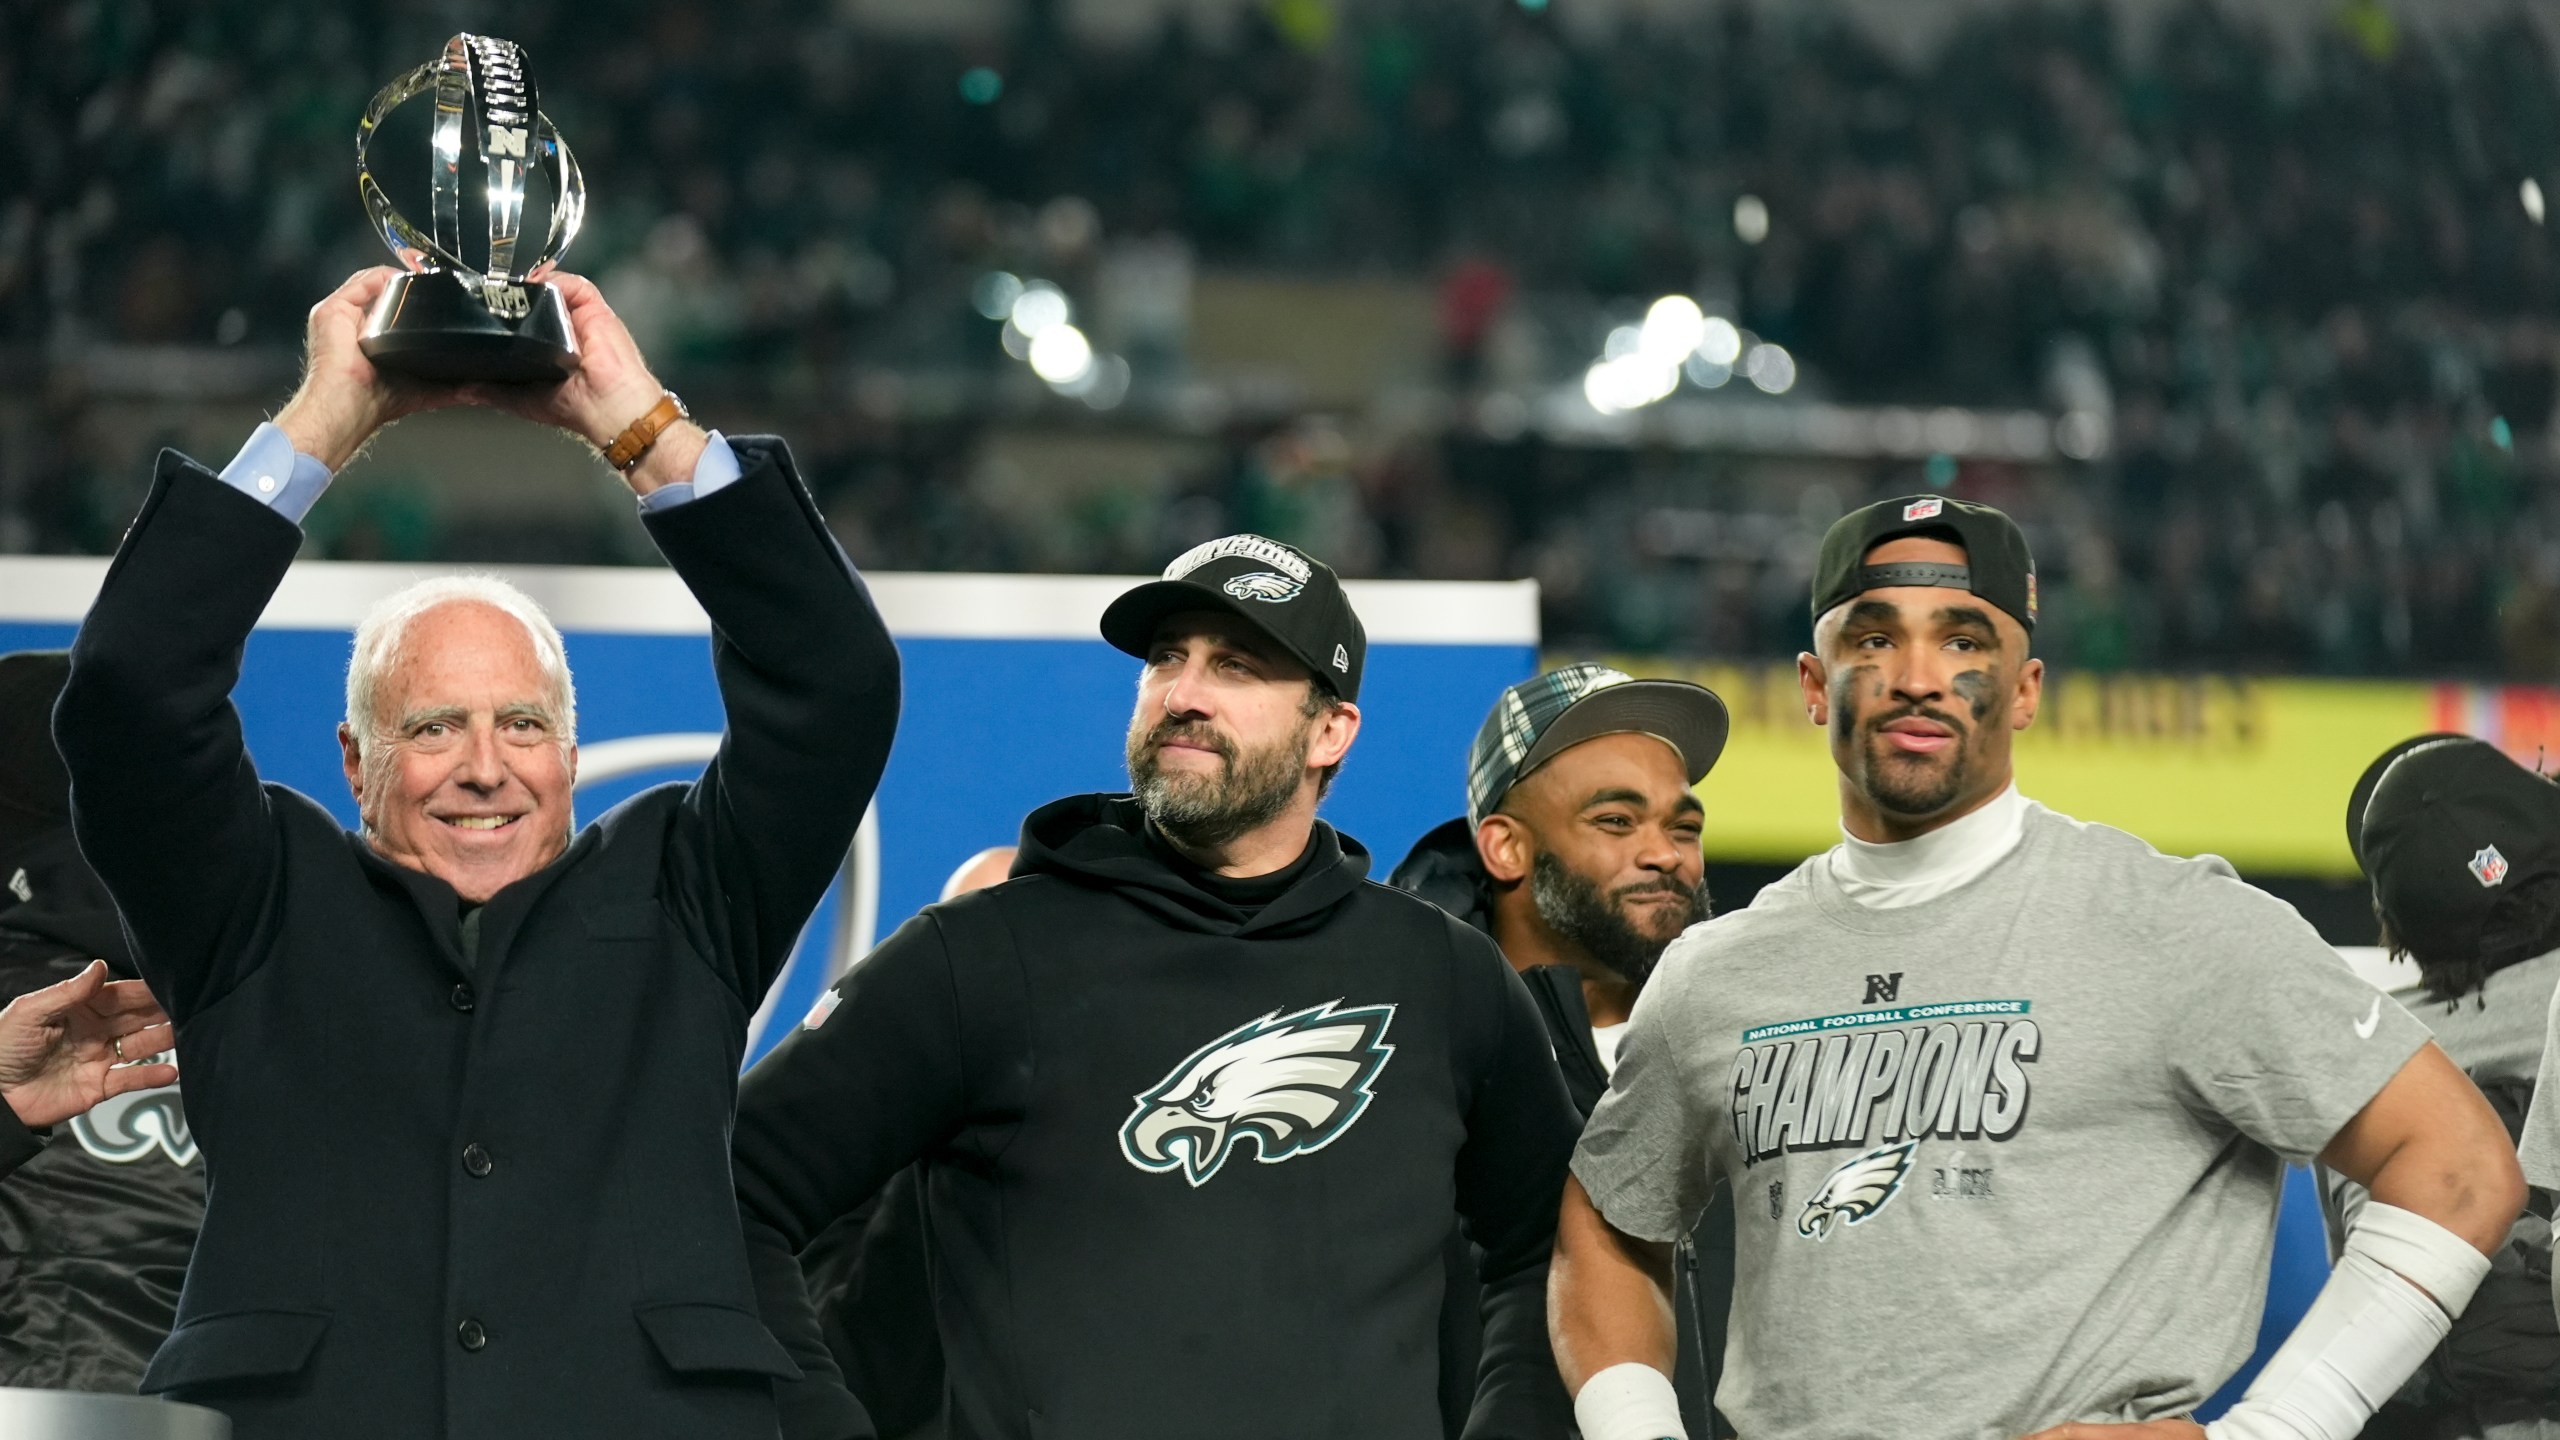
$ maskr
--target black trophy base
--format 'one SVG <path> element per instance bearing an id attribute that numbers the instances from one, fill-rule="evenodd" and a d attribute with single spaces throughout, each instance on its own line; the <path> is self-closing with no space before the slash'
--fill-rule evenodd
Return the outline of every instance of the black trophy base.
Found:
<path id="1" fill-rule="evenodd" d="M 556 383 L 578 370 L 580 360 L 565 306 L 556 286 L 540 282 L 521 285 L 529 307 L 523 316 L 510 318 L 493 313 L 479 296 L 447 273 L 407 273 L 393 278 L 371 310 L 360 345 L 361 352 L 381 370 L 429 382 Z"/>

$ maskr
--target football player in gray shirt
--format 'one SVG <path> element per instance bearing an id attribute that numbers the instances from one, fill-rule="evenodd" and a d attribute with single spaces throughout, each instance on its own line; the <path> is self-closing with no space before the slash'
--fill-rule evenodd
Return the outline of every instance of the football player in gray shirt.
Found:
<path id="1" fill-rule="evenodd" d="M 2519 1141 L 2520 1160 L 2524 1174 L 2532 1185 L 2560 1196 L 2560 992 L 2555 992 L 2549 1013 L 2534 1098 Z M 2555 1266 L 2552 1281 L 2555 1312 L 2560 1314 L 2560 1266 Z"/>
<path id="2" fill-rule="evenodd" d="M 1669 1253 L 1720 1184 L 1733 1188 L 1738 1275 L 1719 1409 L 1751 1440 L 2192 1440 L 2350 1440 L 2460 1314 L 2525 1198 L 2513 1151 L 2493 1110 L 2413 1018 L 2356 977 L 2291 909 L 2242 883 L 2219 858 L 2179 859 L 2024 800 L 2012 782 L 2011 737 L 2033 722 L 2041 694 L 2032 561 L 2022 532 L 1996 509 L 1919 495 L 1853 512 L 1826 536 L 1814 578 L 1815 650 L 1798 662 L 1808 716 L 1831 735 L 1845 842 L 1673 944 L 1635 1010 L 1610 1089 L 1584 1132 L 1564 1201 L 1550 1291 L 1551 1330 L 1585 1440 L 1684 1440 L 1670 1389 Z M 2186 1418 L 2249 1355 L 2259 1323 L 2285 1163 L 2316 1157 L 2372 1192 L 2326 1288 L 2238 1405 L 2208 1428 Z"/>

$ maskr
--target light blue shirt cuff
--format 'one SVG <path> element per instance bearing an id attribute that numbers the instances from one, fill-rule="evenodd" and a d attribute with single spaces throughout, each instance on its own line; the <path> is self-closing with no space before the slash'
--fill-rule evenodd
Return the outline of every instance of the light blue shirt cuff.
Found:
<path id="1" fill-rule="evenodd" d="M 234 459 L 219 473 L 222 480 L 298 525 L 334 477 L 323 463 L 294 449 L 288 437 L 272 422 L 261 423 Z"/>
<path id="2" fill-rule="evenodd" d="M 638 498 L 643 511 L 666 510 L 705 496 L 739 479 L 742 474 L 742 465 L 736 453 L 718 430 L 712 430 L 689 481 L 671 483 Z"/>

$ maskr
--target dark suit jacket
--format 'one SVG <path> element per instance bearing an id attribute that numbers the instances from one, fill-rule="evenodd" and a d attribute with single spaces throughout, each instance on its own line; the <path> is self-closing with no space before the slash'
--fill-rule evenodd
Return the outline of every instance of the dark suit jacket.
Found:
<path id="1" fill-rule="evenodd" d="M 726 1155 L 745 1025 L 847 847 L 885 760 L 897 708 L 897 658 L 878 616 L 774 440 L 740 440 L 744 477 L 717 493 L 644 517 L 649 532 L 708 612 L 729 732 L 700 781 L 648 790 L 587 826 L 552 865 L 498 893 L 479 914 L 476 954 L 466 954 L 455 893 L 438 879 L 385 861 L 307 797 L 257 780 L 230 700 L 248 633 L 300 544 L 297 526 L 169 452 L 80 632 L 56 721 L 81 845 L 121 908 L 140 970 L 171 1015 L 211 1194 L 177 1317 L 141 1388 L 223 1409 L 241 1440 L 773 1437 L 772 1381 L 799 1372 L 757 1318 Z"/>

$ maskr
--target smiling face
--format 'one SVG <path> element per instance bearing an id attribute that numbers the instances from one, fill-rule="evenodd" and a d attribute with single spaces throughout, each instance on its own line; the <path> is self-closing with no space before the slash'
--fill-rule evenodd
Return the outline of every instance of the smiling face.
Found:
<path id="1" fill-rule="evenodd" d="M 479 903 L 547 864 L 565 850 L 570 832 L 576 748 L 563 737 L 558 694 L 522 621 L 486 603 L 453 600 L 410 619 L 374 690 L 375 735 L 360 737 L 341 725 L 342 760 L 370 845 L 389 861 L 444 879 L 466 902 Z"/>
<path id="2" fill-rule="evenodd" d="M 1880 842 L 1907 839 L 1966 814 L 2000 793 L 2011 782 L 2013 733 L 2032 724 L 2041 695 L 2042 662 L 2029 657 L 2026 631 L 2015 619 L 1967 591 L 1940 587 L 1895 587 L 1868 591 L 1826 613 L 1816 626 L 1816 651 L 1799 657 L 1800 685 L 1813 722 L 1828 726 L 1841 784 L 1844 823 L 1861 839 Z M 1905 562 L 1966 563 L 1963 548 L 1947 540 L 1907 535 L 1878 545 L 1865 559 L 1871 565 Z"/>
<path id="3" fill-rule="evenodd" d="M 1703 809 L 1687 782 L 1681 756 L 1669 743 L 1647 733 L 1617 733 L 1587 739 L 1560 752 L 1515 784 L 1478 829 L 1478 854 L 1497 883 L 1516 887 L 1525 874 L 1530 908 L 1547 930 L 1632 986 L 1643 984 L 1666 945 L 1708 914 L 1701 843 Z"/>
<path id="4" fill-rule="evenodd" d="M 1235 618 L 1208 612 L 1184 612 L 1160 624 L 1142 671 L 1125 753 L 1134 791 L 1155 824 L 1177 843 L 1193 849 L 1215 850 L 1295 810 L 1312 818 L 1321 772 L 1341 762 L 1358 730 L 1358 710 L 1321 692 L 1309 670 Z"/>

